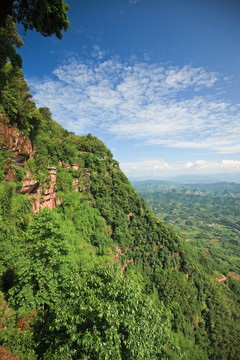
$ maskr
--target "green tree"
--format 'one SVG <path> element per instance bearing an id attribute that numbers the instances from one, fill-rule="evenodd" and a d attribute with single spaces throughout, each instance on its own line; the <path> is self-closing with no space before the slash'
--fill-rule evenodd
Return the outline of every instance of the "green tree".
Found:
<path id="1" fill-rule="evenodd" d="M 15 125 L 17 124 L 18 128 L 24 131 L 25 135 L 28 135 L 32 140 L 36 134 L 41 120 L 41 116 L 34 102 L 30 100 L 32 96 L 29 92 L 29 88 L 27 84 L 24 79 L 22 71 L 18 67 L 14 67 L 9 63 L 7 63 L 2 70 L 6 75 L 7 80 L 5 85 L 1 92 L 1 102 L 5 112 L 10 118 L 10 123 Z"/>
<path id="2" fill-rule="evenodd" d="M 162 304 L 157 309 L 150 298 L 143 295 L 139 287 L 128 279 L 120 279 L 119 271 L 113 268 L 107 268 L 79 274 L 74 276 L 66 285 L 62 300 L 53 310 L 48 327 L 42 334 L 42 340 L 46 341 L 43 359 L 89 359 L 93 360 L 108 359 L 140 359 L 148 360 L 168 358 L 168 348 L 175 349 L 171 343 L 170 332 L 169 314 Z"/>
<path id="3" fill-rule="evenodd" d="M 42 317 L 50 305 L 57 302 L 62 290 L 63 280 L 69 275 L 70 261 L 69 255 L 70 251 L 62 225 L 56 214 L 47 209 L 37 215 L 30 225 L 26 234 L 26 244 L 18 260 L 19 270 L 18 277 L 15 284 L 9 292 L 10 297 L 10 301 L 15 308 L 20 308 L 38 310 Z"/>
<path id="4" fill-rule="evenodd" d="M 21 57 L 16 52 L 16 51 L 15 47 L 19 48 L 24 44 L 23 41 L 19 35 L 17 31 L 16 25 L 11 16 L 8 16 L 5 21 L 5 26 L 0 28 L 0 54 L 1 52 L 0 61 L 0 68 L 8 61 L 6 60 L 10 60 L 13 66 L 17 65 L 17 66 L 21 67 L 22 63 Z"/>
<path id="5" fill-rule="evenodd" d="M 8 15 L 13 16 L 16 21 L 24 26 L 25 31 L 29 29 L 31 30 L 35 29 L 38 33 L 39 32 L 44 36 L 49 36 L 56 35 L 60 40 L 62 37 L 61 30 L 67 31 L 70 26 L 70 24 L 67 18 L 67 11 L 70 7 L 62 0 L 16 0 L 2 0 L 0 10 L 0 26 L 5 28 L 6 20 Z"/>
<path id="6" fill-rule="evenodd" d="M 7 80 L 7 75 L 5 66 L 8 61 L 10 61 L 13 67 L 22 67 L 22 60 L 20 55 L 16 53 L 16 48 L 20 48 L 23 44 L 23 42 L 17 31 L 16 25 L 11 16 L 8 16 L 5 22 L 5 27 L 0 27 L 0 89 L 4 89 L 3 88 Z"/>

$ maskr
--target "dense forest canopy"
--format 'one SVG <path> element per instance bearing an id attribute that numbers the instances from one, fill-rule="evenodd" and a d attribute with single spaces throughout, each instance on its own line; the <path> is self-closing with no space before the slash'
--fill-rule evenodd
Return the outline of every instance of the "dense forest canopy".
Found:
<path id="1" fill-rule="evenodd" d="M 13 19 L 9 22 L 10 29 L 4 24 L 1 30 L 6 41 L 0 45 L 7 51 L 1 53 L 0 134 L 0 350 L 4 348 L 22 360 L 49 359 L 233 359 L 238 358 L 240 341 L 239 283 L 233 279 L 221 283 L 216 281 L 216 273 L 219 269 L 211 259 L 180 238 L 172 228 L 167 226 L 154 215 L 143 199 L 139 197 L 103 142 L 90 134 L 77 136 L 64 129 L 54 121 L 48 108 L 37 108 L 31 97 L 30 91 L 12 51 L 21 41 L 18 37 Z M 62 0 L 51 4 L 60 4 L 67 10 Z M 63 28 L 68 26 L 63 14 Z M 20 7 L 24 3 L 12 2 Z M 31 29 L 33 22 L 25 26 Z M 28 1 L 30 5 L 40 2 Z M 45 7 L 51 2 L 43 1 Z M 28 13 L 22 17 L 28 20 Z M 43 29 L 43 36 L 49 30 Z"/>

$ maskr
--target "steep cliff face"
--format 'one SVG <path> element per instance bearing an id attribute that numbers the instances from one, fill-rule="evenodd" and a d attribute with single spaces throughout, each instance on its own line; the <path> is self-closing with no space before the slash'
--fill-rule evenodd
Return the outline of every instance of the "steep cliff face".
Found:
<path id="1" fill-rule="evenodd" d="M 13 154 L 14 159 L 6 164 L 5 173 L 5 180 L 16 180 L 16 176 L 14 171 L 8 171 L 7 166 L 13 164 L 17 167 L 20 166 L 24 169 L 24 163 L 28 160 L 34 158 L 36 147 L 32 146 L 30 139 L 26 136 L 24 136 L 20 130 L 14 127 L 10 127 L 6 122 L 2 113 L 0 116 L 0 146 L 5 149 L 9 151 L 9 154 Z M 38 183 L 30 171 L 26 171 L 26 175 L 22 181 L 22 188 L 18 191 L 24 194 L 29 194 L 29 197 L 33 204 L 33 208 L 34 212 L 39 212 L 39 210 L 48 207 L 51 209 L 55 206 L 57 202 L 56 195 L 54 188 L 56 181 L 56 168 L 48 168 L 50 180 L 50 186 L 42 193 L 42 184 Z"/>
<path id="2" fill-rule="evenodd" d="M 23 135 L 21 131 L 14 127 L 10 127 L 6 122 L 5 118 L 3 114 L 0 114 L 0 146 L 6 149 L 14 154 L 15 160 L 16 161 L 23 162 L 28 159 L 34 157 L 35 150 L 36 150 L 32 145 L 30 139 L 26 136 Z"/>
<path id="3" fill-rule="evenodd" d="M 9 181 L 16 181 L 16 175 L 13 170 L 9 171 L 7 167 L 11 164 L 15 164 L 16 167 L 21 166 L 23 170 L 28 159 L 33 159 L 36 151 L 36 146 L 32 146 L 31 140 L 18 129 L 14 127 L 10 127 L 6 122 L 3 113 L 0 116 L 0 146 L 10 152 L 8 153 L 14 156 L 13 160 L 6 163 L 4 180 Z M 61 199 L 58 198 L 55 188 L 56 182 L 56 175 L 57 171 L 56 167 L 47 167 L 49 174 L 48 182 L 42 184 L 38 182 L 30 171 L 26 170 L 24 179 L 22 181 L 22 188 L 18 191 L 23 194 L 27 194 L 33 205 L 33 209 L 34 213 L 38 213 L 42 209 L 46 208 L 53 209 L 56 205 L 61 203 Z M 80 179 L 74 179 L 72 182 L 75 191 L 87 190 L 89 187 L 89 177 L 90 175 L 85 168 Z M 75 170 L 79 170 L 79 166 L 76 162 L 71 166 L 68 164 L 59 161 L 59 166 L 65 169 L 71 168 Z M 83 188 L 79 185 L 83 183 Z"/>
<path id="4" fill-rule="evenodd" d="M 58 204 L 60 204 L 60 200 L 57 199 L 57 195 L 55 190 L 56 178 L 56 168 L 54 167 L 48 167 L 49 174 L 50 178 L 50 185 L 43 190 L 41 184 L 37 183 L 33 184 L 29 189 L 28 185 L 28 181 L 30 180 L 23 180 L 23 187 L 22 192 L 27 186 L 28 190 L 27 193 L 30 194 L 29 197 L 33 204 L 33 209 L 35 213 L 37 213 L 42 209 L 49 207 L 47 208 L 52 209 Z"/>

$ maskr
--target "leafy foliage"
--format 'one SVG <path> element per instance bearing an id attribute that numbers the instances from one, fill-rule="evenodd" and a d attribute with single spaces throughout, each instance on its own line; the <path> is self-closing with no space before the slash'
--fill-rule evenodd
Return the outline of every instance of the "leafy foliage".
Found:
<path id="1" fill-rule="evenodd" d="M 28 314 L 25 318 L 22 316 L 19 320 L 16 314 L 7 304 L 5 300 L 2 292 L 0 292 L 0 311 L 1 315 L 0 330 L 0 344 L 4 343 L 7 347 L 10 352 L 13 352 L 20 357 L 25 360 L 35 360 L 37 359 L 35 351 L 33 350 L 34 344 L 33 334 L 31 330 L 33 316 Z"/>
<path id="2" fill-rule="evenodd" d="M 0 25 L 4 27 L 6 26 L 6 19 L 8 15 L 13 16 L 15 20 L 23 25 L 25 31 L 29 29 L 31 30 L 35 29 L 38 33 L 39 32 L 44 36 L 49 36 L 56 35 L 60 40 L 62 37 L 61 30 L 67 31 L 70 26 L 70 24 L 67 18 L 67 11 L 70 7 L 62 0 L 53 0 L 49 1 L 33 0 L 23 1 L 25 0 L 4 0 L 1 5 L 1 10 Z"/>
<path id="3" fill-rule="evenodd" d="M 40 115 L 35 105 L 31 100 L 31 95 L 29 94 L 29 90 L 28 86 L 23 77 L 22 71 L 17 68 L 12 67 L 8 62 L 2 70 L 6 75 L 6 83 L 1 93 L 1 103 L 5 112 L 9 117 L 11 125 L 15 124 L 19 129 L 23 130 L 26 135 L 33 139 L 36 134 L 40 121 Z"/>
<path id="4" fill-rule="evenodd" d="M 46 210 L 35 217 L 28 229 L 26 233 L 25 247 L 22 252 L 21 257 L 18 261 L 18 275 L 14 285 L 9 293 L 10 301 L 15 307 L 20 308 L 27 307 L 27 309 L 46 311 L 46 307 L 55 302 L 62 288 L 63 279 L 68 276 L 70 261 L 69 255 L 70 251 L 66 241 L 67 234 L 64 234 L 59 221 L 56 216 L 53 219 L 53 215 L 50 211 Z"/>
<path id="5" fill-rule="evenodd" d="M 22 66 L 22 60 L 20 56 L 16 51 L 16 48 L 20 48 L 23 44 L 22 38 L 18 35 L 15 23 L 9 15 L 6 19 L 5 28 L 0 27 L 0 84 L 0 88 L 2 89 L 6 82 L 7 77 L 5 72 L 3 69 L 7 62 L 10 61 L 13 67 L 14 68 Z"/>
<path id="6" fill-rule="evenodd" d="M 158 359 L 167 356 L 167 346 L 175 347 L 170 344 L 170 325 L 167 312 L 162 304 L 157 310 L 150 299 L 143 296 L 140 289 L 135 287 L 131 280 L 120 280 L 119 272 L 113 269 L 101 269 L 92 273 L 81 273 L 73 278 L 66 285 L 64 297 L 56 308 L 49 324 L 49 329 L 54 342 L 49 341 L 49 334 L 47 338 L 49 345 L 44 358 L 74 359 Z"/>

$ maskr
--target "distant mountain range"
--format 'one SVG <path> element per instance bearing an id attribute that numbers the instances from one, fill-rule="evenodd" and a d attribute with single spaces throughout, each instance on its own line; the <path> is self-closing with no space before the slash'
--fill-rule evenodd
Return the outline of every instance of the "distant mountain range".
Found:
<path id="1" fill-rule="evenodd" d="M 208 184 L 221 182 L 225 181 L 227 182 L 231 182 L 240 183 L 240 173 L 228 173 L 230 174 L 226 174 L 208 175 L 209 174 L 203 175 L 182 175 L 163 178 L 156 179 L 143 177 L 129 178 L 130 182 L 151 181 L 149 182 L 156 181 L 164 183 L 162 184 L 166 183 L 173 182 L 171 183 L 184 184 Z"/>

